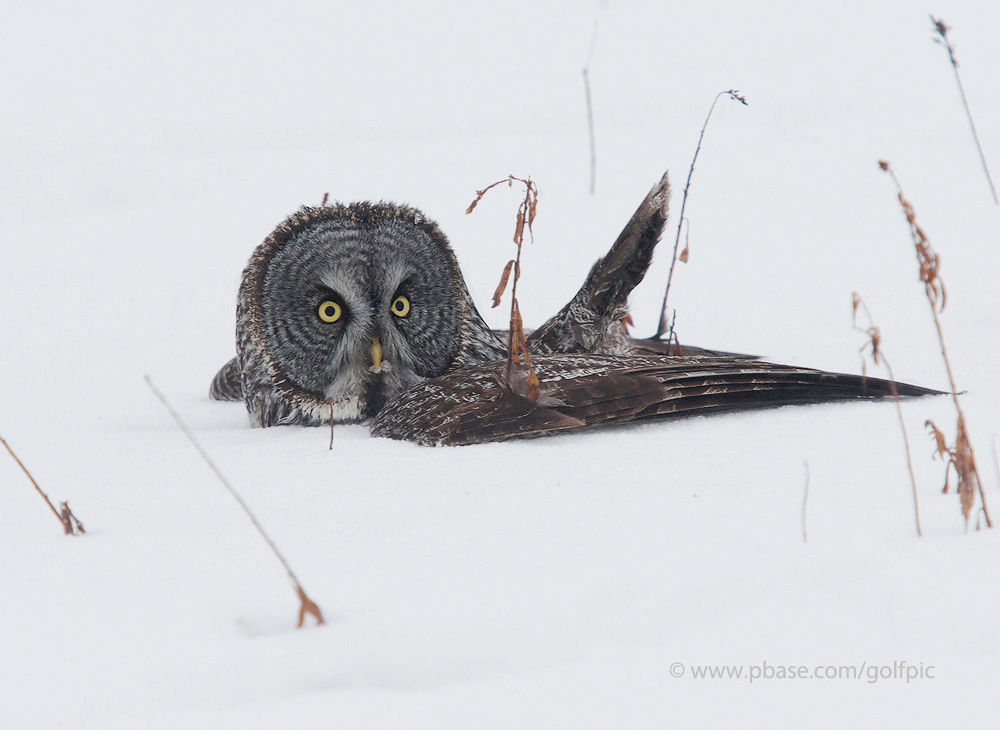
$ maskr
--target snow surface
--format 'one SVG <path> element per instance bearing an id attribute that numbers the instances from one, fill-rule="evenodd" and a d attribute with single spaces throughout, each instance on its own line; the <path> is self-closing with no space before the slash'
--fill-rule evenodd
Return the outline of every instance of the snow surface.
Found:
<path id="1" fill-rule="evenodd" d="M 508 257 L 516 196 L 498 189 L 466 218 L 473 191 L 510 173 L 533 176 L 541 192 L 534 244 L 526 249 L 519 293 L 526 324 L 536 325 L 566 302 L 664 169 L 672 171 L 675 214 L 700 127 L 715 93 L 739 88 L 751 105 L 720 99 L 705 138 L 689 201 L 691 263 L 678 269 L 671 294 L 682 342 L 856 373 L 863 337 L 850 328 L 850 292 L 860 291 L 874 315 L 897 378 L 942 389 L 947 383 L 895 189 L 875 161 L 889 158 L 939 254 L 950 301 L 942 323 L 995 520 L 1000 502 L 989 442 L 1000 428 L 1000 210 L 991 201 L 944 49 L 931 42 L 929 11 L 952 23 L 963 79 L 987 157 L 1000 177 L 1000 5 L 994 2 L 694 3 L 171 3 L 92 2 L 7 3 L 0 29 L 0 431 L 53 499 L 68 499 L 89 534 L 68 539 L 12 461 L 0 453 L 0 728 L 270 728 L 995 727 L 1000 658 L 998 530 L 966 531 L 955 494 L 940 495 L 942 472 L 922 425 L 930 417 L 953 435 L 954 413 L 946 397 L 903 404 L 917 475 L 924 538 L 916 538 L 900 431 L 891 403 L 796 408 L 477 447 L 430 449 L 370 438 L 363 426 L 339 427 L 332 452 L 325 429 L 250 429 L 243 406 L 208 401 L 209 379 L 232 354 L 235 293 L 248 254 L 294 208 L 322 200 L 388 199 L 418 205 L 450 235 L 473 294 L 484 308 Z M 267 527 L 329 623 L 295 631 L 297 602 L 277 561 L 141 379 L 148 372 Z M 751 666 L 890 665 L 934 666 L 934 679 L 746 679 Z M 633 303 L 638 334 L 654 330 L 674 229 Z M 596 18 L 599 26 L 590 69 L 597 143 L 597 194 L 588 196 L 589 157 L 582 74 Z M 742 679 L 693 679 L 699 665 L 741 665 Z M 805 464 L 809 462 L 808 543 L 801 536 Z M 503 308 L 485 313 L 499 327 Z"/>

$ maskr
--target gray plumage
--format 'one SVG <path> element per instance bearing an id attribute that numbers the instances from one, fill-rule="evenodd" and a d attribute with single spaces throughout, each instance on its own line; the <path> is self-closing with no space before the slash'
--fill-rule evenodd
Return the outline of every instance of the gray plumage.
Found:
<path id="1" fill-rule="evenodd" d="M 453 252 L 439 227 L 416 209 L 385 202 L 303 208 L 284 221 L 254 252 L 243 274 L 237 309 L 237 357 L 221 369 L 210 386 L 213 399 L 244 400 L 254 426 L 369 421 L 374 435 L 429 444 L 469 444 L 652 419 L 782 405 L 886 397 L 892 390 L 886 381 L 765 363 L 748 356 L 681 347 L 681 356 L 668 354 L 661 341 L 631 339 L 623 325 L 629 293 L 644 277 L 668 217 L 670 190 L 666 173 L 640 205 L 608 253 L 593 266 L 580 290 L 564 308 L 526 338 L 542 388 L 538 400 L 527 398 L 526 371 L 518 367 L 506 383 L 506 340 L 487 326 L 472 301 Z M 924 395 L 935 391 L 899 384 L 899 395 Z"/>
<path id="2" fill-rule="evenodd" d="M 435 223 L 413 208 L 385 203 L 358 203 L 302 209 L 284 221 L 254 252 L 244 272 L 237 307 L 237 358 L 216 375 L 211 394 L 231 398 L 234 394 L 235 371 L 239 371 L 240 395 L 246 402 L 253 426 L 296 424 L 317 425 L 331 421 L 358 421 L 374 416 L 382 405 L 414 384 L 453 368 L 501 358 L 505 348 L 475 310 L 450 245 Z M 343 313 L 337 322 L 323 322 L 317 315 L 317 307 L 326 300 L 337 302 Z M 405 296 L 413 303 L 405 318 L 391 314 L 390 307 L 397 296 Z M 381 371 L 373 372 L 372 345 L 377 336 L 384 355 Z"/>

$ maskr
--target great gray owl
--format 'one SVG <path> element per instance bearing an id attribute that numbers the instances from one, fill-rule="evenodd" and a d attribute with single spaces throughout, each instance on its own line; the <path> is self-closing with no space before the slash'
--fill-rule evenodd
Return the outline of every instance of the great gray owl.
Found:
<path id="1" fill-rule="evenodd" d="M 580 290 L 564 308 L 526 338 L 540 386 L 538 398 L 528 398 L 526 369 L 515 366 L 508 383 L 505 342 L 483 321 L 470 296 L 455 257 L 441 229 L 417 209 L 383 202 L 303 208 L 280 224 L 253 253 L 242 277 L 237 308 L 237 357 L 221 369 L 211 385 L 212 398 L 245 401 L 253 426 L 368 421 L 375 435 L 430 444 L 467 444 L 648 419 L 838 400 L 883 398 L 891 393 L 888 381 L 766 363 L 754 357 L 684 348 L 680 355 L 668 355 L 663 342 L 631 339 L 624 327 L 629 292 L 643 279 L 667 219 L 670 191 L 666 173 L 643 201 L 606 256 L 594 265 Z M 897 383 L 899 395 L 924 395 L 935 391 Z"/>

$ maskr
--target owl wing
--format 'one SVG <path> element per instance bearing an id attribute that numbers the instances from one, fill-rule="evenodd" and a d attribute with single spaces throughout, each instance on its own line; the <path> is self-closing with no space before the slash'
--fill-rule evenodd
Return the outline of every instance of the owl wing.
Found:
<path id="1" fill-rule="evenodd" d="M 652 188 L 633 215 L 607 254 L 595 263 L 579 291 L 563 309 L 531 334 L 527 340 L 529 352 L 541 354 L 599 352 L 628 352 L 631 341 L 621 323 L 627 312 L 627 300 L 630 293 L 643 278 L 650 265 L 654 249 L 667 222 L 670 196 L 669 175 L 665 172 L 659 182 Z"/>
<path id="2" fill-rule="evenodd" d="M 665 355 L 674 356 L 678 355 L 689 357 L 705 356 L 724 357 L 745 360 L 759 360 L 760 356 L 708 349 L 687 345 L 683 345 L 653 336 L 649 338 L 631 338 L 631 353 L 638 355 L 653 355 L 660 356 Z"/>
<path id="3" fill-rule="evenodd" d="M 372 434 L 427 445 L 463 445 L 543 435 L 607 425 L 781 406 L 851 400 L 873 400 L 892 396 L 892 383 L 880 379 L 773 364 L 740 356 L 572 355 L 533 356 L 532 363 L 540 382 L 540 396 L 535 402 L 526 398 L 525 370 L 514 369 L 509 387 L 505 380 L 505 360 L 459 370 L 417 384 L 386 405 L 372 422 Z M 897 382 L 896 389 L 901 397 L 940 394 L 933 390 Z"/>

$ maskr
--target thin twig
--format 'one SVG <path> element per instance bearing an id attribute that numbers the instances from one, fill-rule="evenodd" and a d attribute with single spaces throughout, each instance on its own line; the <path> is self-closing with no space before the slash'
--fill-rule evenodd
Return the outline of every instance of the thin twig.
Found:
<path id="1" fill-rule="evenodd" d="M 329 398 L 327 402 L 328 402 L 330 409 L 330 435 L 329 450 L 332 451 L 334 439 L 334 429 L 335 423 L 334 419 L 333 408 L 334 408 L 332 398 Z"/>
<path id="2" fill-rule="evenodd" d="M 676 309 L 674 309 L 672 315 L 670 326 L 667 338 L 667 354 L 679 356 L 682 354 L 681 348 L 675 328 L 676 318 Z"/>
<path id="3" fill-rule="evenodd" d="M 938 36 L 931 39 L 936 43 L 945 47 L 949 55 L 949 60 L 953 68 L 969 123 L 981 161 L 995 204 L 1000 205 L 995 187 L 992 180 L 979 139 L 977 131 L 973 120 L 959 72 L 959 66 L 955 54 L 955 49 L 947 35 L 951 28 L 944 21 L 931 15 L 933 30 Z"/>
<path id="4" fill-rule="evenodd" d="M 596 149 L 590 85 L 589 80 L 589 70 L 596 43 L 598 23 L 595 18 L 590 47 L 585 65 L 582 71 L 585 89 L 585 97 L 589 137 L 590 153 L 590 195 L 594 196 L 596 187 Z"/>
<path id="5" fill-rule="evenodd" d="M 148 386 L 175 420 L 182 431 L 216 475 L 223 485 L 237 501 L 286 570 L 292 586 L 300 600 L 300 608 L 298 624 L 299 629 L 303 626 L 306 613 L 312 615 L 319 625 L 325 623 L 320 609 L 305 593 L 299 581 L 288 563 L 275 544 L 267 534 L 247 504 L 225 477 L 184 423 L 178 414 L 152 382 L 149 376 L 145 374 L 144 378 Z"/>
<path id="6" fill-rule="evenodd" d="M 43 498 L 48 505 L 55 516 L 62 522 L 58 511 L 49 498 L 36 482 L 28 470 L 16 455 L 6 441 L 0 435 L 0 441 L 34 486 L 37 491 Z"/>
<path id="7" fill-rule="evenodd" d="M 596 156 L 595 137 L 588 69 L 584 68 L 582 72 L 585 90 L 585 99 L 587 115 L 590 155 L 590 183 L 589 192 L 592 197 L 595 193 L 596 185 Z"/>
<path id="8" fill-rule="evenodd" d="M 728 96 L 744 105 L 748 105 L 747 101 L 734 89 L 718 92 L 712 104 L 701 129 L 698 142 L 690 168 L 683 194 L 678 226 L 667 283 L 657 330 L 655 338 L 660 338 L 667 329 L 667 303 L 674 270 L 678 257 L 678 252 L 681 228 L 684 220 L 684 216 L 691 180 L 706 129 L 717 102 L 723 96 Z"/>
<path id="9" fill-rule="evenodd" d="M 42 497 L 63 526 L 64 533 L 68 535 L 81 534 L 85 534 L 85 530 L 83 526 L 70 510 L 67 502 L 61 502 L 62 511 L 56 509 L 47 495 L 39 486 L 26 467 L 20 460 L 6 441 L 0 435 L 0 441 L 31 482 L 36 490 Z M 74 529 L 74 524 L 78 529 L 78 534 Z"/>
<path id="10" fill-rule="evenodd" d="M 806 516 L 808 494 L 810 477 L 808 461 L 804 459 L 805 473 L 805 477 L 804 492 L 802 508 L 802 516 L 801 520 L 802 524 L 802 533 L 804 543 L 807 543 Z"/>
<path id="11" fill-rule="evenodd" d="M 917 491 L 908 438 L 895 379 L 892 369 L 881 348 L 881 337 L 879 328 L 875 326 L 870 313 L 866 305 L 855 291 L 852 295 L 852 324 L 854 329 L 867 335 L 870 341 L 861 347 L 863 372 L 865 368 L 863 353 L 870 345 L 872 359 L 875 365 L 884 364 L 888 372 L 890 389 L 895 403 L 903 437 L 907 463 L 911 484 L 914 505 L 916 528 L 918 537 L 922 537 L 919 514 Z M 858 326 L 856 319 L 859 308 L 863 309 L 870 325 L 867 329 Z"/>
<path id="12" fill-rule="evenodd" d="M 896 408 L 902 431 L 907 461 L 908 472 L 910 477 L 914 508 L 916 528 L 918 537 L 922 537 L 922 532 L 920 524 L 918 500 L 915 478 L 909 444 L 896 383 L 892 370 L 888 362 L 883 357 L 890 379 L 890 388 Z"/>

